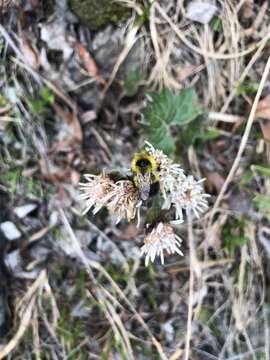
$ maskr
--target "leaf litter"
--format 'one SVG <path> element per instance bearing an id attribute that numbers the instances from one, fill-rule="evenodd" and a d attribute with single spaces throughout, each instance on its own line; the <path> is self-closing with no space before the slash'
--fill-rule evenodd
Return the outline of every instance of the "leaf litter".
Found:
<path id="1" fill-rule="evenodd" d="M 97 173 L 102 169 L 126 171 L 133 155 L 148 140 L 169 153 L 187 169 L 195 169 L 197 176 L 207 177 L 207 191 L 211 193 L 213 202 L 223 187 L 240 145 L 244 127 L 261 79 L 267 56 L 268 23 L 267 2 L 227 2 L 193 1 L 189 3 L 159 2 L 147 7 L 142 4 L 122 2 L 132 8 L 133 14 L 126 22 L 92 31 L 69 11 L 67 2 L 61 0 L 48 11 L 41 2 L 25 1 L 22 5 L 12 1 L 1 10 L 1 15 L 0 178 L 0 272 L 1 276 L 0 299 L 1 337 L 0 359 L 8 355 L 22 360 L 32 351 L 38 359 L 45 353 L 47 358 L 69 358 L 155 359 L 269 358 L 268 279 L 267 260 L 269 256 L 269 118 L 268 79 L 256 110 L 256 117 L 237 171 L 212 218 L 209 213 L 192 224 L 192 232 L 183 224 L 178 225 L 177 232 L 182 235 L 184 258 L 172 257 L 164 269 L 156 264 L 145 270 L 137 253 L 142 239 L 135 223 L 115 225 L 104 208 L 96 218 L 81 216 L 77 185 L 83 172 Z"/>

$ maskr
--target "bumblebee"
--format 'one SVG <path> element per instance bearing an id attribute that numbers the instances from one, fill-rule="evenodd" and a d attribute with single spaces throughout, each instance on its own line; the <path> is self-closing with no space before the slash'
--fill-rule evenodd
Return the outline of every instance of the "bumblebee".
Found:
<path id="1" fill-rule="evenodd" d="M 131 162 L 131 167 L 133 174 L 133 181 L 135 185 L 138 189 L 142 200 L 147 200 L 151 196 L 155 195 L 159 189 L 159 178 L 157 174 L 157 170 L 158 166 L 154 158 L 146 152 L 142 150 L 142 152 L 135 154 Z"/>

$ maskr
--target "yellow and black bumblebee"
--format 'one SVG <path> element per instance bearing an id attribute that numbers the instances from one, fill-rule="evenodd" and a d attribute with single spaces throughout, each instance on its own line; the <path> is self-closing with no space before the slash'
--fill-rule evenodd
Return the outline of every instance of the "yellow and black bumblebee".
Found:
<path id="1" fill-rule="evenodd" d="M 142 200 L 146 200 L 150 197 L 155 195 L 159 190 L 159 178 L 157 172 L 158 166 L 154 158 L 149 154 L 145 151 L 135 154 L 131 162 L 131 169 L 133 173 L 133 180 L 134 184 L 138 189 Z"/>

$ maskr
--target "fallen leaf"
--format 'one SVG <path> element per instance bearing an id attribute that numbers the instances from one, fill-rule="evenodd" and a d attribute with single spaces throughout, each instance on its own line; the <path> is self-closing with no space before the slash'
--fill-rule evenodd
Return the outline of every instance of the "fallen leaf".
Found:
<path id="1" fill-rule="evenodd" d="M 267 120 L 270 120 L 270 94 L 263 99 L 259 102 L 256 111 L 256 117 Z"/>
<path id="2" fill-rule="evenodd" d="M 83 44 L 79 43 L 76 44 L 76 49 L 79 56 L 85 68 L 90 76 L 96 77 L 97 73 L 98 75 L 98 70 L 95 62 L 93 58 Z"/>
<path id="3" fill-rule="evenodd" d="M 35 233 L 29 238 L 29 242 L 31 243 L 40 239 L 43 237 L 51 230 L 52 226 L 48 226 L 44 228 Z"/>
<path id="4" fill-rule="evenodd" d="M 78 42 L 75 46 L 75 48 L 86 70 L 90 76 L 95 78 L 99 81 L 103 83 L 104 83 L 104 79 L 98 74 L 98 69 L 96 64 L 93 58 L 90 54 L 89 52 L 83 44 L 79 43 Z"/>
<path id="5" fill-rule="evenodd" d="M 266 142 L 266 154 L 268 162 L 269 164 L 270 162 L 270 121 L 265 120 L 261 120 L 263 121 L 260 121 L 260 125 L 263 135 L 264 138 Z"/>
<path id="6" fill-rule="evenodd" d="M 52 106 L 56 112 L 59 117 L 66 123 L 71 127 L 70 132 L 72 140 L 76 140 L 81 143 L 83 136 L 81 126 L 76 113 L 65 110 L 58 105 L 59 104 L 53 103 Z"/>
<path id="7" fill-rule="evenodd" d="M 209 189 L 210 193 L 212 193 L 214 188 L 218 193 L 219 193 L 225 181 L 224 177 L 222 176 L 217 172 L 208 172 L 206 176 L 207 181 L 207 185 Z"/>
<path id="8" fill-rule="evenodd" d="M 20 42 L 20 48 L 27 64 L 34 69 L 38 69 L 40 64 L 39 57 L 37 53 L 34 49 L 30 43 L 26 38 L 22 38 Z"/>
<path id="9" fill-rule="evenodd" d="M 264 139 L 266 142 L 266 154 L 268 162 L 270 163 L 270 95 L 267 95 L 265 98 L 260 101 L 257 107 L 256 112 L 256 117 L 257 117 L 263 120 L 260 121 L 260 125 L 263 135 Z"/>
<path id="10" fill-rule="evenodd" d="M 264 120 L 260 121 L 260 124 L 263 134 L 265 140 L 270 142 L 270 122 L 268 121 L 262 121 Z"/>

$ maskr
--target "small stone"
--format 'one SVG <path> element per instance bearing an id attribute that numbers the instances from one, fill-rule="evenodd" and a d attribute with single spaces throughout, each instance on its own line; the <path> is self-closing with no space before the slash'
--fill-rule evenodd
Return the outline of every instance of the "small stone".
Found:
<path id="1" fill-rule="evenodd" d="M 14 224 L 15 223 L 9 222 L 11 221 L 7 221 L 0 224 L 0 228 L 4 234 L 7 239 L 13 241 L 11 240 L 15 240 L 21 237 L 21 233 L 20 232 Z"/>
<path id="2" fill-rule="evenodd" d="M 188 5 L 186 17 L 190 20 L 199 22 L 200 23 L 205 24 L 209 23 L 217 11 L 218 10 L 217 6 L 208 2 L 197 1 L 193 1 Z"/>
<path id="3" fill-rule="evenodd" d="M 14 211 L 14 212 L 20 219 L 25 217 L 26 216 L 34 210 L 36 209 L 37 205 L 35 204 L 27 204 L 15 208 Z"/>

